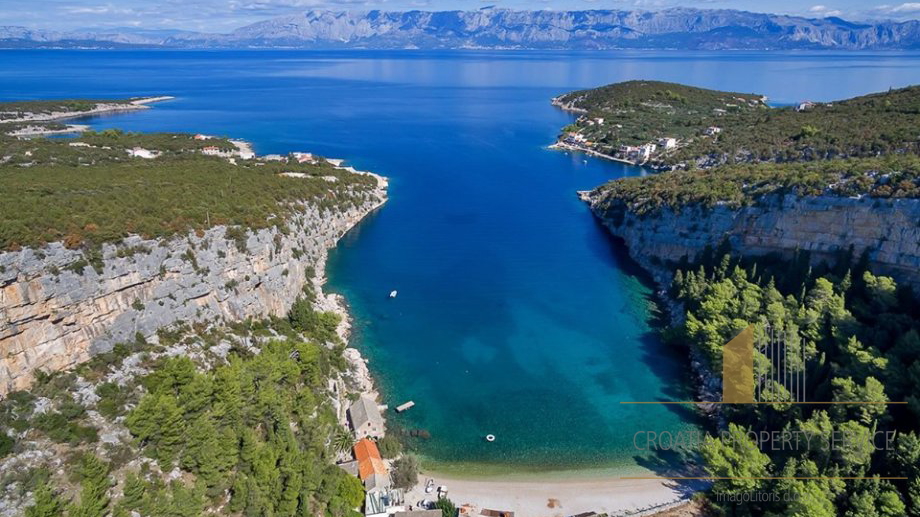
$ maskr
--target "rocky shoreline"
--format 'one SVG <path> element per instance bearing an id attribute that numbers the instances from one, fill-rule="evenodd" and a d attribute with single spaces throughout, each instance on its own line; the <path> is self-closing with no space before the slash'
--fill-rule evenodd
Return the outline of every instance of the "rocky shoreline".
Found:
<path id="1" fill-rule="evenodd" d="M 368 360 L 364 358 L 359 350 L 349 345 L 353 319 L 345 297 L 336 293 L 329 293 L 324 290 L 324 286 L 327 280 L 325 273 L 328 257 L 328 248 L 316 259 L 315 275 L 309 280 L 317 297 L 314 302 L 314 308 L 319 311 L 332 312 L 340 316 L 340 321 L 336 331 L 337 335 L 346 345 L 343 356 L 349 366 L 349 381 L 341 392 L 348 393 L 365 394 L 377 399 L 379 395 L 372 376 L 367 365 Z M 338 167 L 354 173 L 370 175 L 377 179 L 379 187 L 385 191 L 388 187 L 388 181 L 385 177 L 366 171 L 358 171 L 351 167 L 341 165 L 343 160 L 326 159 Z M 347 425 L 344 405 L 338 400 L 337 409 L 338 417 L 341 422 Z M 387 199 L 385 194 L 378 203 L 368 209 L 362 220 L 384 204 Z M 340 235 L 337 241 L 361 221 L 359 220 Z"/>

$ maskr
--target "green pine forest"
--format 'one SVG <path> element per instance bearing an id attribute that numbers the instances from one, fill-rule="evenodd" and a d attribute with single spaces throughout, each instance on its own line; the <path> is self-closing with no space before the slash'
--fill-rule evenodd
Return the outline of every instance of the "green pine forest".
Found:
<path id="1" fill-rule="evenodd" d="M 708 498 L 716 516 L 889 517 L 920 514 L 920 395 L 915 387 L 920 383 L 920 304 L 911 290 L 899 287 L 891 278 L 872 274 L 866 257 L 840 256 L 833 267 L 812 267 L 805 251 L 790 261 L 772 257 L 738 259 L 711 249 L 697 263 L 678 266 L 669 293 L 685 310 L 685 317 L 665 332 L 671 342 L 699 349 L 711 371 L 720 372 L 722 345 L 753 323 L 757 342 L 763 342 L 768 328 L 784 337 L 791 358 L 805 357 L 807 401 L 873 401 L 872 405 L 765 404 L 721 406 L 730 440 L 713 433 L 700 448 L 707 472 L 716 478 L 793 477 L 829 478 L 817 480 L 774 480 L 736 479 L 715 481 Z M 761 388 L 769 400 L 790 401 L 792 396 L 783 384 L 772 381 L 772 364 L 761 351 L 755 351 L 755 377 L 768 379 Z M 783 450 L 756 443 L 748 432 L 793 431 L 814 439 Z M 719 503 L 719 496 L 754 492 L 783 494 L 779 502 Z M 871 478 L 862 480 L 829 479 L 850 477 Z M 905 405 L 885 405 L 889 401 L 903 401 Z M 873 478 L 907 478 L 891 481 Z M 802 360 L 791 365 L 799 369 Z"/>
<path id="2" fill-rule="evenodd" d="M 341 353 L 344 346 L 335 334 L 338 315 L 313 311 L 309 292 L 295 304 L 287 318 L 241 322 L 226 328 L 200 326 L 159 331 L 157 343 L 148 343 L 141 338 L 94 357 L 73 371 L 41 376 L 30 390 L 12 393 L 0 403 L 0 430 L 28 431 L 23 440 L 51 443 L 61 461 L 59 470 L 51 466 L 3 472 L 0 482 L 3 489 L 34 493 L 34 503 L 24 511 L 29 517 L 90 517 L 142 515 L 192 517 L 214 512 L 248 516 L 356 516 L 365 496 L 361 482 L 332 463 L 343 446 L 339 437 L 350 434 L 338 425 L 330 403 L 329 380 L 347 368 Z M 107 443 L 102 433 L 126 427 L 130 439 L 127 445 Z M 121 377 L 114 374 L 130 363 L 144 370 L 144 375 Z M 7 455 L 18 446 L 8 438 L 0 447 L 0 455 Z M 37 412 L 35 402 L 40 398 L 51 400 L 51 407 Z M 75 397 L 81 386 L 90 386 L 91 397 Z M 182 356 L 168 350 L 183 350 Z"/>

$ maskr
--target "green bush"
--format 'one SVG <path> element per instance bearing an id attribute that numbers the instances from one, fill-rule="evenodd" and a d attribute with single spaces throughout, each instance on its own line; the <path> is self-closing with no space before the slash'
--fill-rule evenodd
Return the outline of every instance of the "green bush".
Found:
<path id="1" fill-rule="evenodd" d="M 404 455 L 394 461 L 391 476 L 394 487 L 408 490 L 415 486 L 418 482 L 418 461 L 413 455 Z"/>

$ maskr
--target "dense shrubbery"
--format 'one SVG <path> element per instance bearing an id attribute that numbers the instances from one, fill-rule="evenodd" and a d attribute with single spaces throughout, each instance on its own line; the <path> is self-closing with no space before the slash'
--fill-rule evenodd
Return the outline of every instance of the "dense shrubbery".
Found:
<path id="1" fill-rule="evenodd" d="M 920 157 L 913 155 L 892 156 L 878 158 L 835 160 L 803 163 L 730 165 L 707 170 L 673 171 L 642 177 L 625 178 L 612 181 L 598 189 L 609 201 L 625 203 L 633 213 L 644 214 L 663 206 L 680 209 L 684 205 L 698 204 L 709 207 L 719 204 L 738 206 L 753 204 L 762 196 L 775 193 L 795 193 L 799 195 L 812 195 L 827 194 L 839 196 L 852 196 L 867 195 L 880 198 L 920 198 Z"/>
<path id="2" fill-rule="evenodd" d="M 717 495 L 766 490 L 793 495 L 792 500 L 723 505 L 728 515 L 851 516 L 885 516 L 920 515 L 920 392 L 920 308 L 911 292 L 899 288 L 892 279 L 868 272 L 864 260 L 856 264 L 844 256 L 833 269 L 811 268 L 805 253 L 790 262 L 762 259 L 739 262 L 726 256 L 719 262 L 704 257 L 700 266 L 677 270 L 671 292 L 687 309 L 687 318 L 672 337 L 692 344 L 703 352 L 713 370 L 720 371 L 722 345 L 752 323 L 761 339 L 768 324 L 777 335 L 783 331 L 792 358 L 805 357 L 808 400 L 829 401 L 907 401 L 908 405 L 723 405 L 733 440 L 709 438 L 701 451 L 712 476 L 739 478 L 716 480 L 712 490 Z M 746 432 L 777 431 L 806 431 L 820 446 L 781 450 L 759 449 Z M 871 436 L 890 430 L 899 433 L 892 449 L 873 450 Z M 760 352 L 755 352 L 755 375 L 770 379 L 773 366 Z M 766 381 L 774 400 L 789 400 L 786 387 Z M 833 436 L 854 436 L 852 444 L 831 450 L 827 446 Z M 906 481 L 830 479 L 833 477 L 907 477 Z M 814 480 L 793 479 L 765 480 L 750 478 L 767 477 L 819 477 Z"/>
<path id="3" fill-rule="evenodd" d="M 47 242 L 62 241 L 70 247 L 93 246 L 105 242 L 117 242 L 131 233 L 148 237 L 160 237 L 221 224 L 238 225 L 250 229 L 282 224 L 285 216 L 303 202 L 331 209 L 349 207 L 361 201 L 362 193 L 376 186 L 373 178 L 334 168 L 325 162 L 318 165 L 272 162 L 257 165 L 249 160 L 234 166 L 225 159 L 181 151 L 201 144 L 187 135 L 160 134 L 144 135 L 117 132 L 89 134 L 83 138 L 96 144 L 107 142 L 108 150 L 97 147 L 70 147 L 66 141 L 41 139 L 0 141 L 11 161 L 0 167 L 0 249 L 15 249 L 20 246 L 38 246 Z M 124 150 L 136 144 L 154 149 L 177 149 L 153 160 L 128 157 Z M 302 172 L 308 177 L 296 178 L 280 176 L 279 172 Z M 28 167 L 14 166 L 19 163 L 30 163 Z"/>

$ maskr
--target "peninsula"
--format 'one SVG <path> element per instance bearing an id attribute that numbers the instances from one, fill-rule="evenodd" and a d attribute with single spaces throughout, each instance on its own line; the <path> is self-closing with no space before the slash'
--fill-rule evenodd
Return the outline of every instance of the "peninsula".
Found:
<path id="1" fill-rule="evenodd" d="M 583 151 L 659 170 L 709 168 L 724 164 L 742 163 L 806 161 L 835 158 L 868 157 L 889 153 L 917 153 L 919 140 L 916 133 L 917 103 L 920 98 L 920 87 L 915 86 L 828 103 L 803 101 L 794 106 L 769 107 L 765 96 L 747 93 L 725 92 L 656 81 L 627 81 L 589 90 L 570 92 L 552 99 L 552 104 L 579 115 L 576 121 L 562 130 L 555 147 Z"/>
<path id="2" fill-rule="evenodd" d="M 19 138 L 4 130 L 24 120 L 134 108 L 132 102 L 67 101 L 64 110 L 58 102 L 15 103 L 17 115 L 0 123 L 0 426 L 1 515 L 87 513 L 197 516 L 219 508 L 256 515 L 296 515 L 307 509 L 342 517 L 365 505 L 365 485 L 336 463 L 350 459 L 353 436 L 348 415 L 353 398 L 374 399 L 376 393 L 359 352 L 344 347 L 349 325 L 341 298 L 321 292 L 326 252 L 347 231 L 386 200 L 387 180 L 305 152 L 257 157 L 244 142 L 202 134 L 87 131 L 69 139 Z M 391 443 L 387 457 L 399 452 Z"/>
<path id="3" fill-rule="evenodd" d="M 618 180 L 579 194 L 610 233 L 624 243 L 633 259 L 653 275 L 671 317 L 664 336 L 687 350 L 696 377 L 699 401 L 721 401 L 723 345 L 750 327 L 756 343 L 773 342 L 796 360 L 780 364 L 768 349 L 755 349 L 755 390 L 776 404 L 701 405 L 724 435 L 704 440 L 699 450 L 714 484 L 703 499 L 724 511 L 741 506 L 752 515 L 903 515 L 920 510 L 916 488 L 920 413 L 916 390 L 920 360 L 920 227 L 920 163 L 917 134 L 919 87 L 910 87 L 833 103 L 806 103 L 790 108 L 768 108 L 759 97 L 708 91 L 664 83 L 638 81 L 562 96 L 554 101 L 567 109 L 584 111 L 563 137 L 590 149 L 639 144 L 657 136 L 675 138 L 677 145 L 652 151 L 647 160 L 666 172 Z M 751 438 L 776 430 L 792 430 L 820 437 L 841 434 L 855 437 L 846 450 L 803 448 L 780 452 Z M 782 501 L 734 502 L 728 495 L 745 492 L 789 493 Z M 872 447 L 872 436 L 887 432 L 898 438 L 884 446 Z M 806 378 L 804 385 L 789 385 L 778 369 Z"/>
<path id="4" fill-rule="evenodd" d="M 54 123 L 56 121 L 81 117 L 92 116 L 148 109 L 148 104 L 173 99 L 173 96 L 154 96 L 152 97 L 140 97 L 124 100 L 97 100 L 73 99 L 0 102 L 0 123 L 9 135 L 18 136 L 33 136 L 60 133 L 71 133 L 85 130 L 89 126 L 81 125 Z"/>

